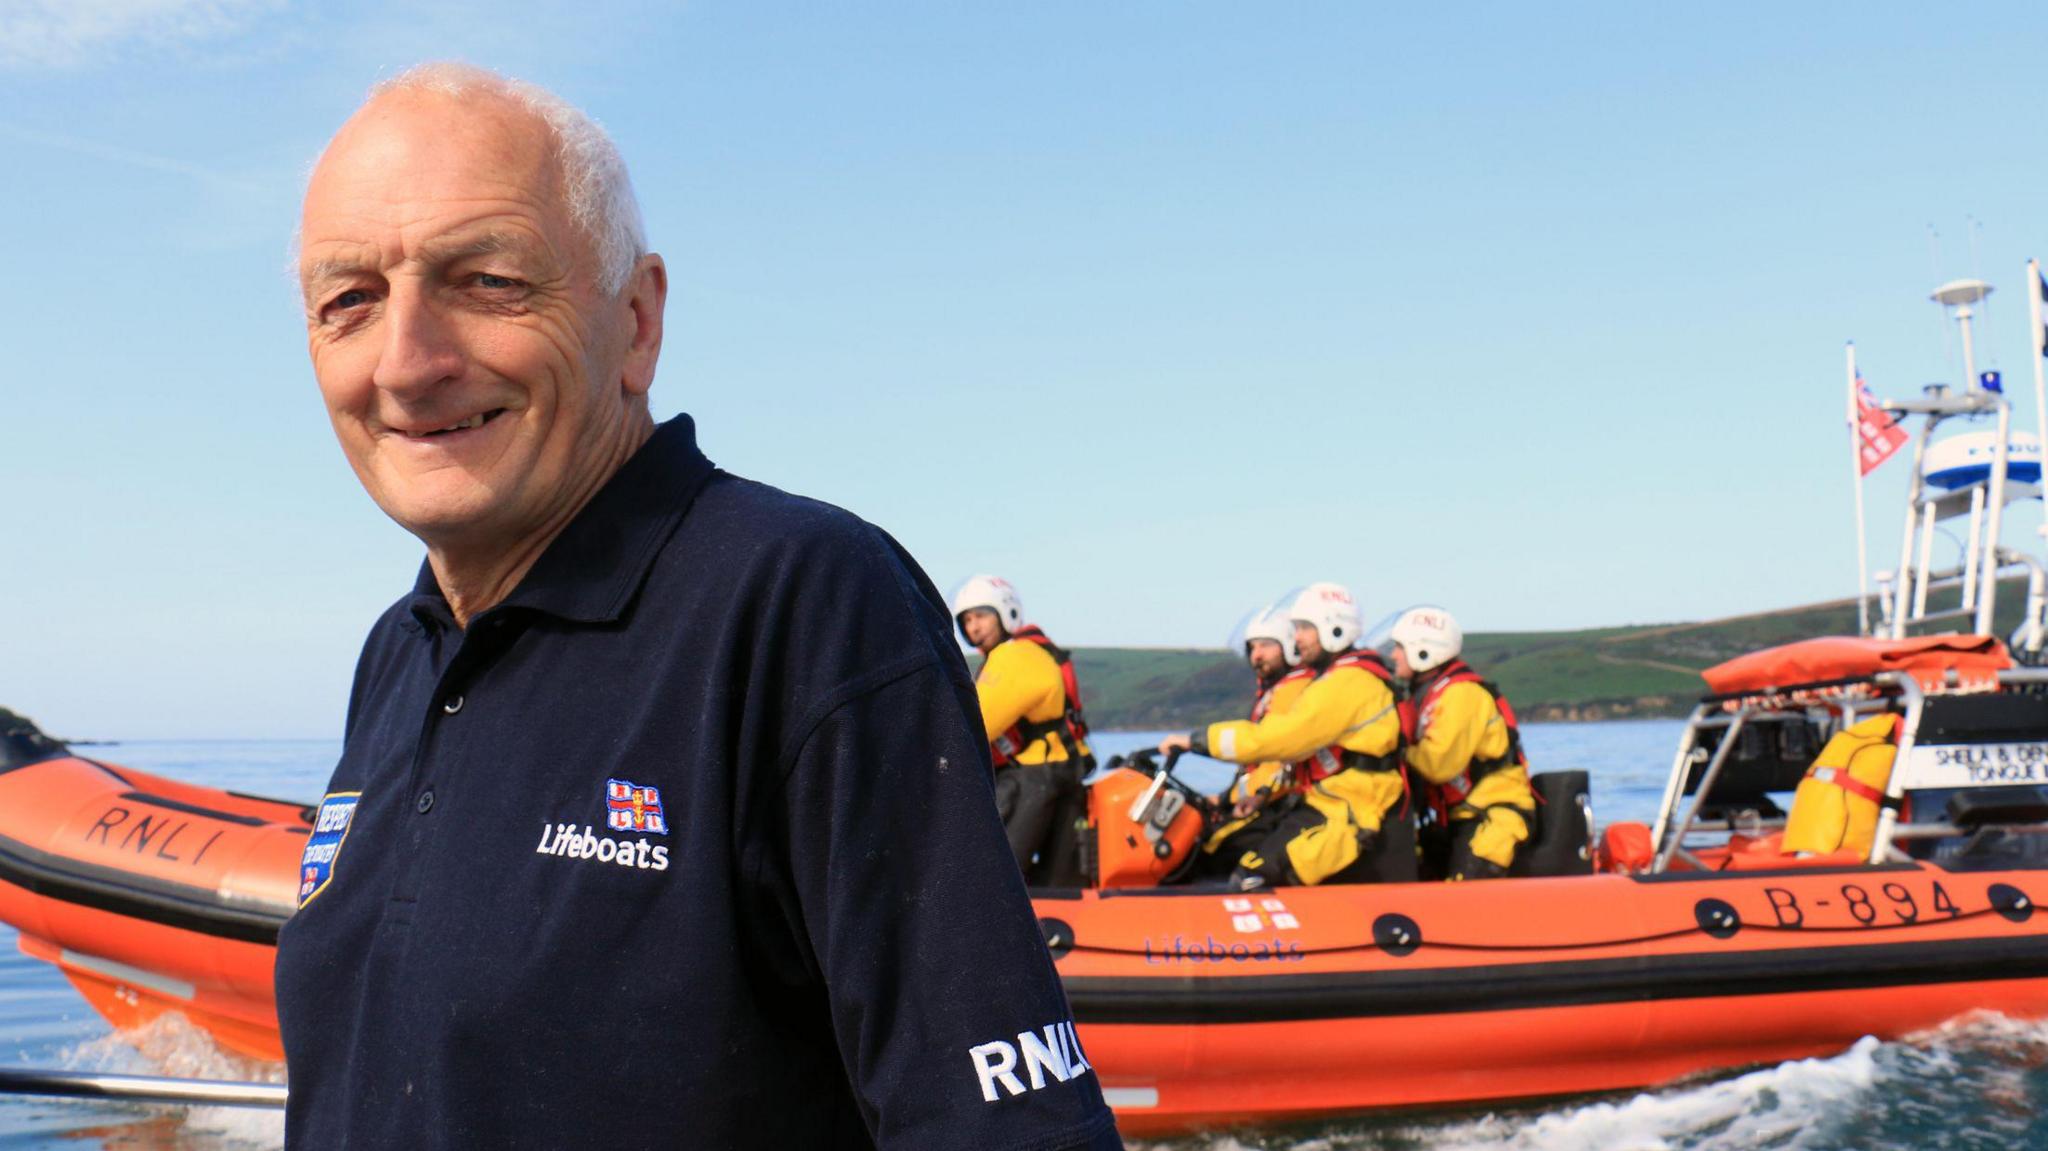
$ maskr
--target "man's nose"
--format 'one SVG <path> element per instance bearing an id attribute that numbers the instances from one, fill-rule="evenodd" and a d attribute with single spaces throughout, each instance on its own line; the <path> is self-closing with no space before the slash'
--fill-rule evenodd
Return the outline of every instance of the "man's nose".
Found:
<path id="1" fill-rule="evenodd" d="M 455 332 L 419 285 L 401 279 L 390 286 L 383 317 L 383 345 L 372 383 L 380 389 L 398 394 L 419 393 L 459 377 L 466 361 Z"/>

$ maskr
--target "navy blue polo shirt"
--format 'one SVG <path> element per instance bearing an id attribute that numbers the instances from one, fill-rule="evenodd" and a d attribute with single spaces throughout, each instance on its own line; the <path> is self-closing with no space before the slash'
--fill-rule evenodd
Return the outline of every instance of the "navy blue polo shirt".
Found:
<path id="1" fill-rule="evenodd" d="M 560 535 L 506 601 L 458 628 L 430 572 L 372 628 L 356 674 L 343 751 L 301 864 L 301 908 L 280 935 L 276 985 L 291 1087 L 286 1140 L 293 1149 L 388 1148 L 1120 1148 L 995 813 L 986 745 L 947 609 L 917 565 L 884 533 L 847 513 L 715 470 L 697 449 L 688 417 L 662 427 Z"/>

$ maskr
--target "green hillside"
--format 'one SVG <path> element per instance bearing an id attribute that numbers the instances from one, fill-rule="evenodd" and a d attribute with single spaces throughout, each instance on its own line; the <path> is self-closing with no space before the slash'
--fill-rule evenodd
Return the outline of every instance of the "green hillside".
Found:
<path id="1" fill-rule="evenodd" d="M 1524 718 L 1532 720 L 1578 720 L 1683 715 L 1705 688 L 1698 671 L 1751 650 L 1815 636 L 1853 634 L 1857 626 L 1853 599 L 1703 622 L 1631 626 L 1573 631 L 1476 633 L 1467 636 L 1464 656 L 1483 674 L 1496 680 Z M 1241 714 L 1249 702 L 1250 673 L 1233 653 L 1217 650 L 1076 648 L 1074 656 L 1091 723 L 1106 730 L 1171 730 Z M 2000 635 L 2016 625 L 2024 595 L 2016 585 L 2000 595 Z"/>

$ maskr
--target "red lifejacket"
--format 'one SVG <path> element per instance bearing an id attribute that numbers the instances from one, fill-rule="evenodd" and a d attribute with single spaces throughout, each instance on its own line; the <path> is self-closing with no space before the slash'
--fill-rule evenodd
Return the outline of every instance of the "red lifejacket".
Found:
<path id="1" fill-rule="evenodd" d="M 1461 660 L 1454 659 L 1438 671 L 1415 706 L 1411 740 L 1420 742 L 1422 725 L 1439 696 L 1453 684 L 1474 683 L 1481 687 L 1491 699 L 1506 728 L 1509 738 L 1508 747 L 1500 757 L 1489 760 L 1473 760 L 1454 778 L 1444 783 L 1428 785 L 1428 804 L 1442 822 L 1447 820 L 1451 809 L 1464 802 L 1474 786 L 1482 779 L 1496 771 L 1509 766 L 1528 766 L 1517 721 L 1511 705 L 1495 684 L 1483 678 Z"/>
<path id="2" fill-rule="evenodd" d="M 1255 698 L 1249 714 L 1249 722 L 1256 723 L 1262 721 L 1270 711 L 1278 687 L 1289 682 L 1302 679 L 1312 679 L 1317 674 L 1313 668 L 1296 666 L 1269 684 L 1261 680 L 1255 688 Z"/>
<path id="3" fill-rule="evenodd" d="M 999 768 L 1008 765 L 1030 745 L 1054 735 L 1061 737 L 1068 751 L 1068 760 L 1077 763 L 1084 759 L 1088 730 L 1083 713 L 1077 680 L 1069 653 L 1055 644 L 1035 625 L 1024 625 L 1009 638 L 1038 645 L 1054 659 L 1061 677 L 1065 706 L 1062 716 L 1044 721 L 1021 721 L 997 736 L 990 744 L 994 765 Z"/>
<path id="4" fill-rule="evenodd" d="M 1371 756 L 1333 744 L 1316 752 L 1293 766 L 1299 786 L 1305 787 L 1344 770 L 1356 768 L 1367 770 L 1401 770 L 1398 743 L 1394 754 L 1386 756 Z M 1377 651 L 1352 649 L 1339 654 L 1320 675 L 1346 667 L 1359 667 L 1388 685 L 1390 691 L 1399 694 L 1395 674 Z"/>

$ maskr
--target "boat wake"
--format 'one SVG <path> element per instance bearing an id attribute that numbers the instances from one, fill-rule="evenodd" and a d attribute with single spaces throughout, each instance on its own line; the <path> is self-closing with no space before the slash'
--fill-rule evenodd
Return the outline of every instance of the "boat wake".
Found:
<path id="1" fill-rule="evenodd" d="M 175 1013 L 165 1013 L 149 1024 L 77 1043 L 62 1050 L 59 1065 L 68 1070 L 273 1083 L 285 1081 L 282 1066 L 243 1058 L 219 1049 L 209 1034 Z M 176 1140 L 163 1145 L 208 1147 L 228 1151 L 277 1148 L 283 1143 L 283 1115 L 278 1111 L 233 1107 L 135 1105 L 134 1113 L 156 1117 L 151 1126 L 176 1127 Z M 122 1105 L 96 1101 L 95 1109 Z"/>
<path id="2" fill-rule="evenodd" d="M 1447 1115 L 1434 1122 L 1413 1117 L 1356 1120 L 1282 1134 L 1222 1134 L 1132 1147 L 1146 1151 L 1582 1151 L 1586 1148 L 1620 1151 L 1911 1151 L 1931 1146 L 1989 1151 L 2048 1146 L 2048 1023 L 2027 1023 L 1983 1013 L 1890 1044 L 1866 1037 L 1835 1056 L 1796 1061 L 1719 1079 L 1693 1081 L 1657 1091 L 1553 1108 Z"/>

